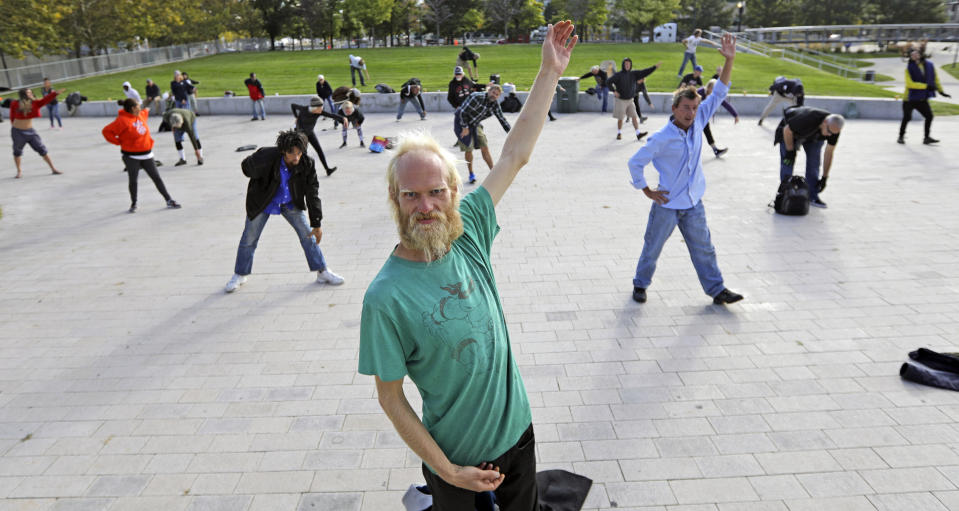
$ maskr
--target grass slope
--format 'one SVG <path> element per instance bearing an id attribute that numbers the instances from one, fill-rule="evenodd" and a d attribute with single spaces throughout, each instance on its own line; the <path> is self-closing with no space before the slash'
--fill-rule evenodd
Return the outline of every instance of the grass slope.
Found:
<path id="1" fill-rule="evenodd" d="M 366 59 L 371 79 L 361 90 L 371 92 L 376 83 L 386 83 L 395 89 L 412 76 L 420 78 L 428 91 L 446 90 L 455 63 L 458 47 L 398 47 L 352 50 L 329 50 L 243 53 L 225 54 L 54 84 L 56 88 L 65 87 L 70 91 L 79 90 L 91 100 L 116 99 L 124 97 L 120 86 L 123 81 L 129 81 L 143 94 L 146 78 L 151 78 L 167 90 L 174 69 L 183 69 L 200 82 L 198 92 L 201 97 L 218 97 L 229 89 L 241 96 L 248 95 L 243 82 L 250 72 L 256 72 L 268 94 L 313 94 L 317 73 L 323 73 L 334 87 L 350 83 L 348 54 L 355 52 Z M 873 85 L 847 80 L 807 67 L 759 56 L 739 54 L 733 76 L 733 93 L 765 94 L 776 75 L 801 76 L 809 95 L 873 97 L 894 97 L 893 93 Z M 677 83 L 676 73 L 683 57 L 680 44 L 635 44 L 581 44 L 576 47 L 567 75 L 579 76 L 587 72 L 590 66 L 611 58 L 619 64 L 624 57 L 632 57 L 636 70 L 663 61 L 663 67 L 646 80 L 650 91 L 672 91 Z M 483 55 L 479 61 L 480 76 L 486 78 L 492 73 L 500 73 L 503 81 L 515 83 L 519 89 L 528 89 L 538 68 L 541 48 L 537 45 L 516 44 L 473 47 Z M 707 79 L 723 59 L 714 48 L 703 46 L 698 51 L 699 63 L 705 67 Z M 594 84 L 592 78 L 580 82 L 582 91 Z"/>

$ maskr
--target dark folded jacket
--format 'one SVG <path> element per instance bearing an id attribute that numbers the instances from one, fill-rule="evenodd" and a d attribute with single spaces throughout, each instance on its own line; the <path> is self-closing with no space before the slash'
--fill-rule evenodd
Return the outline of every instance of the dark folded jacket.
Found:
<path id="1" fill-rule="evenodd" d="M 952 390 L 959 390 L 959 357 L 940 353 L 920 347 L 917 351 L 910 352 L 909 356 L 912 361 L 904 363 L 900 369 L 900 376 L 904 379 L 920 384 Z"/>

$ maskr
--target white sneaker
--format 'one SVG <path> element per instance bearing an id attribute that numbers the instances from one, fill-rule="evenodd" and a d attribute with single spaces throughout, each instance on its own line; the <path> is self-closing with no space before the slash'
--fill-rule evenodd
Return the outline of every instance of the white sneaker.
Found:
<path id="1" fill-rule="evenodd" d="M 228 282 L 225 287 L 225 292 L 230 293 L 234 292 L 238 287 L 242 285 L 247 281 L 247 277 L 239 274 L 234 274 Z"/>
<path id="2" fill-rule="evenodd" d="M 327 283 L 333 285 L 340 285 L 344 283 L 344 279 L 340 276 L 334 273 L 328 268 L 326 270 L 317 272 L 317 283 Z"/>

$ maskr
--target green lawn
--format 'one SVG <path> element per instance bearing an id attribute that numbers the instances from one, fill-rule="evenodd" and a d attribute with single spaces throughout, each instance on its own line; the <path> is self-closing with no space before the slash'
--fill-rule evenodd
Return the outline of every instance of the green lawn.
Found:
<path id="1" fill-rule="evenodd" d="M 174 69 L 183 69 L 199 82 L 199 95 L 207 97 L 222 96 L 227 89 L 239 95 L 248 95 L 243 82 L 250 72 L 256 72 L 268 94 L 313 94 L 317 74 L 322 72 L 334 87 L 350 83 L 347 54 L 354 53 L 364 56 L 373 82 L 360 89 L 370 93 L 376 83 L 386 83 L 396 89 L 411 76 L 419 77 L 428 91 L 445 91 L 452 74 L 458 48 L 447 47 L 390 48 L 242 53 L 226 54 L 55 84 L 71 91 L 79 90 L 91 100 L 116 99 L 124 97 L 120 86 L 123 81 L 130 81 L 142 94 L 146 78 L 151 78 L 167 89 Z M 801 76 L 809 95 L 875 97 L 893 97 L 894 93 L 869 84 L 847 80 L 817 70 L 764 57 L 739 54 L 733 76 L 733 93 L 765 94 L 776 75 Z M 610 58 L 618 63 L 627 55 L 633 59 L 635 68 L 647 67 L 661 60 L 664 66 L 646 80 L 650 91 L 672 91 L 677 83 L 676 73 L 683 57 L 680 44 L 582 44 L 577 46 L 567 74 L 579 76 L 587 72 L 590 66 Z M 513 44 L 473 47 L 482 55 L 478 65 L 482 78 L 498 72 L 504 81 L 516 84 L 519 89 L 528 89 L 536 73 L 540 50 L 539 45 Z M 723 59 L 714 48 L 706 46 L 698 50 L 699 63 L 705 67 L 708 78 Z M 582 91 L 593 85 L 593 80 L 581 80 Z"/>
<path id="2" fill-rule="evenodd" d="M 947 64 L 942 66 L 942 69 L 954 77 L 959 78 L 959 67 L 953 64 Z"/>

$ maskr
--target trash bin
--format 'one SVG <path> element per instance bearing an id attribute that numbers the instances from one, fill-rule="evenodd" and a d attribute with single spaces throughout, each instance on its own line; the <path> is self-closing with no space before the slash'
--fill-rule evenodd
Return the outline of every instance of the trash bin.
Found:
<path id="1" fill-rule="evenodd" d="M 501 83 L 501 79 L 500 74 L 491 74 L 490 77 L 490 82 L 494 83 L 499 84 Z"/>
<path id="2" fill-rule="evenodd" d="M 875 71 L 873 70 L 866 70 L 864 73 L 863 77 L 863 81 L 868 82 L 874 82 L 875 80 Z"/>
<path id="3" fill-rule="evenodd" d="M 578 112 L 579 77 L 560 77 L 559 84 L 566 92 L 557 92 L 557 97 L 558 109 L 560 113 L 574 113 Z"/>

